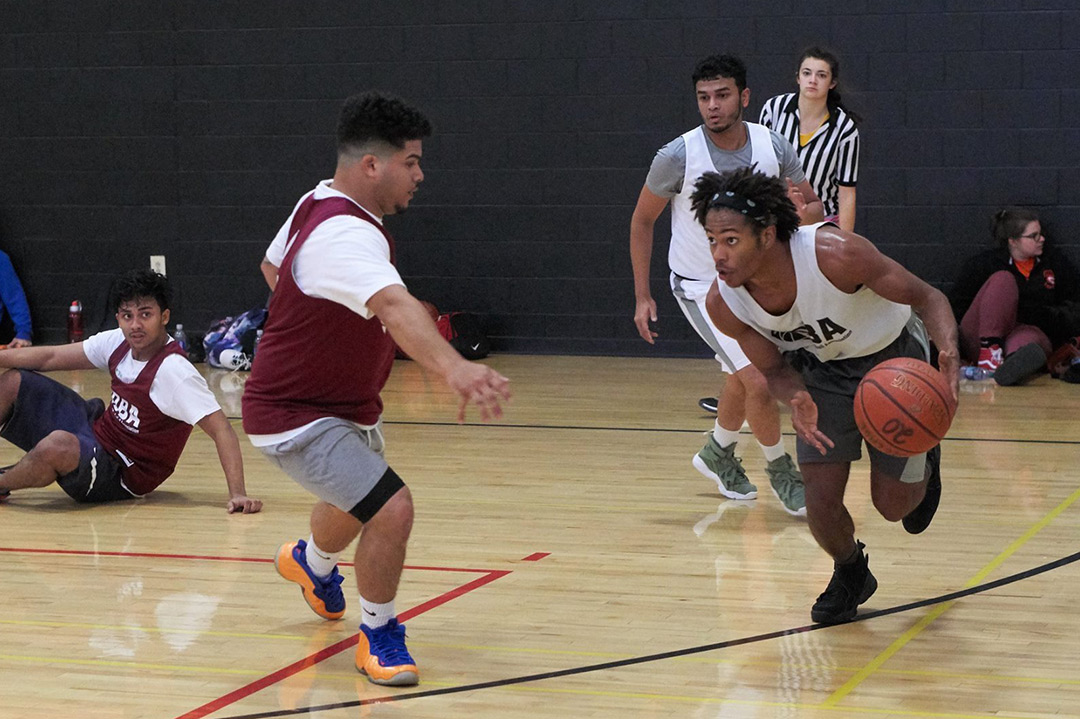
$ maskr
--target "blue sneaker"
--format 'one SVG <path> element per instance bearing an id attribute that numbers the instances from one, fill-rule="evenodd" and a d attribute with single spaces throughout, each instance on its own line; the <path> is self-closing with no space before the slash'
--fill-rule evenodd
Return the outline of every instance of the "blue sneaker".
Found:
<path id="1" fill-rule="evenodd" d="M 328 620 L 338 619 L 343 616 L 346 607 L 344 595 L 340 586 L 343 580 L 336 566 L 328 578 L 320 578 L 313 573 L 306 561 L 306 541 L 301 539 L 296 542 L 284 544 L 279 549 L 274 563 L 279 574 L 284 578 L 299 584 L 302 588 L 304 598 L 315 613 Z"/>
<path id="2" fill-rule="evenodd" d="M 367 676 L 371 682 L 382 685 L 405 686 L 418 684 L 419 680 L 417 668 L 405 645 L 405 626 L 398 623 L 396 619 L 390 619 L 387 625 L 374 629 L 362 624 L 356 655 L 355 663 L 358 670 Z"/>

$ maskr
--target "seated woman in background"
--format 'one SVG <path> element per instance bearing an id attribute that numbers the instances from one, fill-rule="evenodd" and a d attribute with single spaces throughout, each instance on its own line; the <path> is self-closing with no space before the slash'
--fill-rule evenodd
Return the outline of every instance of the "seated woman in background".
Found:
<path id="1" fill-rule="evenodd" d="M 1020 208 L 1006 208 L 993 215 L 992 232 L 995 247 L 966 260 L 951 296 L 953 307 L 960 324 L 960 351 L 963 358 L 994 374 L 994 379 L 1001 385 L 1017 384 L 1043 369 L 1055 347 L 1077 344 L 1076 335 L 1080 334 L 1080 274 L 1065 254 L 1057 251 L 1047 242 L 1037 212 Z"/>

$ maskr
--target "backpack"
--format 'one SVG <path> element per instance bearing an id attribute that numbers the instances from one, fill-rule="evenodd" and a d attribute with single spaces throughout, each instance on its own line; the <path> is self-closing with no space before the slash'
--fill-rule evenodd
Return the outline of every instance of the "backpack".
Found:
<path id="1" fill-rule="evenodd" d="M 465 358 L 469 360 L 478 360 L 486 357 L 490 351 L 490 343 L 476 316 L 468 313 L 458 312 L 440 314 L 435 324 L 443 337 Z"/>
<path id="2" fill-rule="evenodd" d="M 207 362 L 214 367 L 232 369 L 249 369 L 254 352 L 257 331 L 263 328 L 268 313 L 266 307 L 260 306 L 236 316 L 213 321 L 203 340 Z"/>

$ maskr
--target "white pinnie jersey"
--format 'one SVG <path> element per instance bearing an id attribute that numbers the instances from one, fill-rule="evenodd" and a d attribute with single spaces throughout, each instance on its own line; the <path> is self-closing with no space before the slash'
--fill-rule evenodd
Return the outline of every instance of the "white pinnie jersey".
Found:
<path id="1" fill-rule="evenodd" d="M 678 275 L 689 279 L 710 281 L 715 278 L 715 266 L 704 229 L 694 216 L 691 206 L 691 198 L 695 183 L 704 173 L 718 171 L 711 158 L 703 125 L 683 134 L 686 154 L 686 166 L 681 191 L 672 198 L 671 225 L 671 236 L 668 259 L 670 269 Z M 771 131 L 762 125 L 746 122 L 753 160 L 758 170 L 770 176 L 779 176 L 779 162 L 773 145 Z"/>
<path id="2" fill-rule="evenodd" d="M 783 352 L 804 348 L 823 361 L 865 356 L 883 349 L 898 337 L 912 315 L 912 307 L 885 299 L 864 285 L 851 295 L 840 290 L 823 274 L 818 264 L 816 249 L 816 231 L 823 223 L 800 227 L 789 241 L 796 276 L 797 290 L 795 302 L 787 312 L 778 316 L 769 313 L 758 304 L 744 287 L 733 288 L 718 282 L 721 297 L 736 317 L 774 343 Z"/>

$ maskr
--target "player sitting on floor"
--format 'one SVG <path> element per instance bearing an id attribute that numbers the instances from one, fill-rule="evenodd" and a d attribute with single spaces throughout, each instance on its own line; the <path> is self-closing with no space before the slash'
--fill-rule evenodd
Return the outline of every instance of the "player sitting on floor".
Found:
<path id="1" fill-rule="evenodd" d="M 16 490 L 57 484 L 76 501 L 90 503 L 114 501 L 144 496 L 165 481 L 173 472 L 195 423 L 213 439 L 229 488 L 228 512 L 252 513 L 261 510 L 262 501 L 246 496 L 241 453 L 236 435 L 206 383 L 166 330 L 169 319 L 169 288 L 165 277 L 149 270 L 135 270 L 116 280 L 116 316 L 120 327 L 73 344 L 8 350 L 0 353 L 0 367 L 12 368 L 0 375 L 0 436 L 27 452 L 19 462 L 0 473 L 0 496 Z M 74 391 L 35 371 L 94 369 L 108 370 L 112 378 L 112 396 L 107 409 L 101 399 L 84 400 Z"/>

